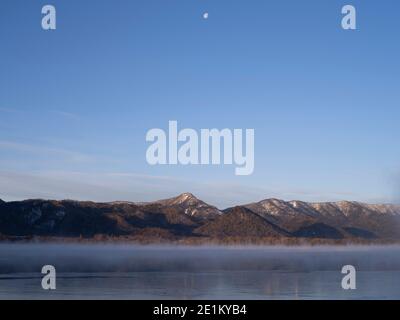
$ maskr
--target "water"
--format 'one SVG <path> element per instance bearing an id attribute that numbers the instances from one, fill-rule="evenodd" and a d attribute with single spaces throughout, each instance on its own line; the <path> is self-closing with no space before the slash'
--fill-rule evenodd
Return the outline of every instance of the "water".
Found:
<path id="1" fill-rule="evenodd" d="M 116 245 L 85 245 L 1 244 L 0 249 L 0 299 L 400 299 L 400 247 L 300 247 L 296 248 L 280 247 L 168 247 Z M 57 268 L 57 289 L 53 291 L 46 291 L 41 288 L 41 267 L 48 264 L 53 265 Z M 342 277 L 341 270 L 343 265 L 354 265 L 357 270 L 357 290 L 343 290 L 341 286 Z"/>

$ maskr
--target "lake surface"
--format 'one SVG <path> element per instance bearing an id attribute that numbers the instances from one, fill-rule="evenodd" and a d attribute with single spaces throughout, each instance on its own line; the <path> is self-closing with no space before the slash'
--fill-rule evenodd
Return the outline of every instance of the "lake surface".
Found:
<path id="1" fill-rule="evenodd" d="M 0 244 L 0 299 L 400 299 L 400 247 L 299 247 L 295 248 L 283 247 L 170 247 L 111 245 L 86 245 Z M 50 291 L 43 290 L 41 286 L 42 275 L 41 271 L 42 265 L 53 265 L 57 271 L 57 289 Z M 341 286 L 343 275 L 340 271 L 344 265 L 353 265 L 357 271 L 356 281 L 357 290 L 343 290 Z"/>

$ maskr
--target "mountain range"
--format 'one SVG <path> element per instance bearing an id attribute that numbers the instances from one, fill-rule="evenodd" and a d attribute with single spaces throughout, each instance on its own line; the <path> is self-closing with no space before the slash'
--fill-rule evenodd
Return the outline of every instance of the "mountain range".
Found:
<path id="1" fill-rule="evenodd" d="M 117 202 L 99 203 L 83 201 L 64 200 L 60 201 L 39 199 L 9 202 L 0 201 L 0 240 L 26 239 L 84 239 L 96 241 L 119 240 L 147 242 L 170 242 L 199 243 L 220 241 L 237 243 L 260 242 L 306 243 L 311 242 L 357 242 L 400 241 L 400 205 L 379 204 L 375 205 L 350 201 L 314 203 L 298 201 L 285 201 L 277 199 L 268 199 L 258 202 L 238 206 L 222 210 L 208 204 L 188 192 L 173 198 L 151 202 Z"/>

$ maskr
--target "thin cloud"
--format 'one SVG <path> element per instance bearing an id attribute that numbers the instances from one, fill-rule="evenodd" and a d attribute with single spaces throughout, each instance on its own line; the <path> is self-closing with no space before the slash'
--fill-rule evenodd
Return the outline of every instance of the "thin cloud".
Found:
<path id="1" fill-rule="evenodd" d="M 192 192 L 201 199 L 221 209 L 233 206 L 262 200 L 268 198 L 277 198 L 288 200 L 318 201 L 355 200 L 354 198 L 344 198 L 335 199 L 334 194 L 311 193 L 307 196 L 297 194 L 289 199 L 288 194 L 293 195 L 289 190 L 279 192 L 266 188 L 227 183 L 204 183 L 166 176 L 157 176 L 125 172 L 100 172 L 56 171 L 20 172 L 0 171 L 0 197 L 4 200 L 20 200 L 30 198 L 89 200 L 101 202 L 122 201 L 141 202 L 152 201 L 172 197 L 184 192 Z"/>
<path id="2" fill-rule="evenodd" d="M 56 109 L 52 110 L 47 110 L 42 111 L 42 112 L 55 115 L 61 117 L 72 120 L 79 120 L 82 118 L 78 114 L 61 110 L 57 110 Z M 0 107 L 0 112 L 15 114 L 19 114 L 22 115 L 30 113 L 30 111 L 26 110 L 17 109 L 11 108 Z"/>
<path id="3" fill-rule="evenodd" d="M 79 162 L 87 162 L 93 160 L 93 157 L 85 154 L 73 151 L 63 149 L 59 148 L 54 148 L 42 146 L 28 144 L 9 141 L 0 140 L 0 149 L 7 150 L 15 151 L 27 154 L 33 154 L 43 156 L 54 156 L 66 158 L 70 161 Z"/>
<path id="4" fill-rule="evenodd" d="M 64 111 L 56 110 L 51 110 L 50 112 L 58 116 L 60 116 L 67 119 L 72 120 L 80 120 L 81 118 L 80 116 L 74 113 Z"/>
<path id="5" fill-rule="evenodd" d="M 0 197 L 4 200 L 20 200 L 30 198 L 61 199 L 69 199 L 99 201 L 103 202 L 123 200 L 130 201 L 146 201 L 158 199 L 165 195 L 165 190 L 171 190 L 169 187 L 173 182 L 166 177 L 159 179 L 153 176 L 137 175 L 131 174 L 123 176 L 113 173 L 90 173 L 59 171 L 47 171 L 31 173 L 4 171 L 0 171 Z"/>

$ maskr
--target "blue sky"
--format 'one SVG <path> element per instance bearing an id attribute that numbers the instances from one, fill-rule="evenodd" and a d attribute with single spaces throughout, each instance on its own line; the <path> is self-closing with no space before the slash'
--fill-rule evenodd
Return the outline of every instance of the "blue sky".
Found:
<path id="1" fill-rule="evenodd" d="M 219 207 L 273 197 L 314 201 L 354 200 L 372 202 L 396 202 L 399 175 L 400 149 L 398 145 L 400 110 L 400 45 L 398 38 L 400 27 L 400 3 L 396 0 L 337 1 L 333 0 L 276 1 L 196 0 L 97 1 L 57 0 L 45 1 L 1 0 L 0 9 L 0 198 L 7 200 L 30 198 L 69 198 L 101 201 L 122 200 L 140 201 L 167 197 L 188 191 Z M 255 128 L 255 172 L 246 177 L 234 176 L 234 166 L 149 166 L 146 161 L 146 132 L 153 128 L 167 129 L 169 120 L 177 120 L 180 128 Z M 57 31 L 41 30 L 41 7 L 51 3 L 57 8 Z M 341 30 L 341 7 L 348 3 L 357 8 L 357 31 Z M 207 21 L 202 17 L 205 12 L 210 13 Z"/>

